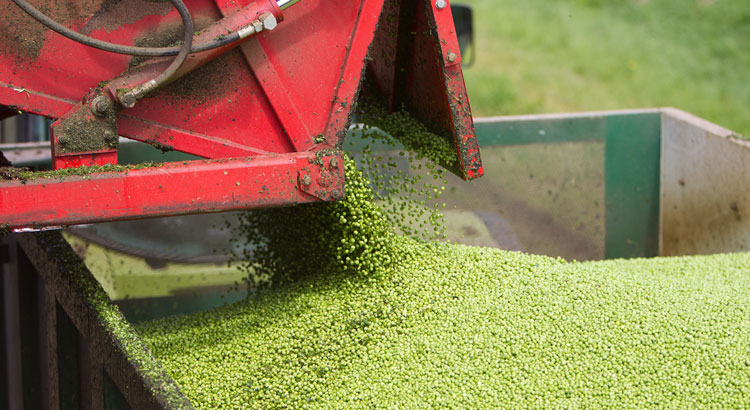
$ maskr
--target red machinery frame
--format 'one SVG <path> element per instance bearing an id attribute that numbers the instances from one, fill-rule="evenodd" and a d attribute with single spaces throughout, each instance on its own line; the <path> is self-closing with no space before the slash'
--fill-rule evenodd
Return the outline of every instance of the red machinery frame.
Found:
<path id="1" fill-rule="evenodd" d="M 176 150 L 209 159 L 128 169 L 94 169 L 65 176 L 44 174 L 24 180 L 12 179 L 0 182 L 0 224 L 12 229 L 286 205 L 339 199 L 345 196 L 342 147 L 365 77 L 369 95 L 394 110 L 404 107 L 456 147 L 456 162 L 445 165 L 466 180 L 481 176 L 483 172 L 461 68 L 461 59 L 449 5 L 429 0 L 304 0 L 282 13 L 272 0 L 185 0 L 196 25 L 204 29 L 194 37 L 197 43 L 246 26 L 261 13 L 272 13 L 281 24 L 272 31 L 262 31 L 242 43 L 191 55 L 181 70 L 182 78 L 140 100 L 134 107 L 116 111 L 117 135 L 151 144 L 164 150 Z M 124 90 L 148 80 L 167 66 L 171 58 L 140 59 L 88 48 L 48 30 L 8 2 L 0 10 L 0 105 L 57 119 L 52 128 L 53 165 L 56 169 L 117 163 L 116 144 L 73 149 L 65 145 L 66 123 L 89 125 L 98 120 L 89 108 L 101 94 L 119 104 Z M 52 18 L 84 34 L 115 43 L 167 47 L 180 32 L 179 17 L 170 4 L 135 0 L 62 0 L 45 10 Z M 105 139 L 99 132 L 94 139 L 98 144 Z"/>

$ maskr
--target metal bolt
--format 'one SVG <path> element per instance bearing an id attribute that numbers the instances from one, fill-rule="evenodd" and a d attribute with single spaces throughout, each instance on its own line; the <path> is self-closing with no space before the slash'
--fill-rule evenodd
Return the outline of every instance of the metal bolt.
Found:
<path id="1" fill-rule="evenodd" d="M 335 189 L 331 191 L 331 198 L 335 199 L 333 200 L 338 200 L 342 199 L 342 195 L 340 190 L 336 189 Z"/>
<path id="2" fill-rule="evenodd" d="M 260 22 L 261 22 L 264 29 L 267 30 L 272 30 L 276 27 L 278 23 L 276 18 L 273 14 L 269 13 L 263 13 L 259 18 Z"/>
<path id="3" fill-rule="evenodd" d="M 449 52 L 447 55 L 447 61 L 452 63 L 457 61 L 458 55 L 452 52 Z"/>
<path id="4" fill-rule="evenodd" d="M 92 112 L 97 116 L 104 117 L 107 113 L 107 112 L 111 110 L 112 106 L 112 102 L 106 96 L 100 95 L 92 100 L 90 107 Z"/>
<path id="5" fill-rule="evenodd" d="M 329 162 L 330 167 L 334 168 L 338 168 L 339 165 L 338 158 L 333 157 L 335 158 L 331 158 Z"/>
<path id="6" fill-rule="evenodd" d="M 436 0 L 436 2 L 435 4 L 437 8 L 441 10 L 445 8 L 447 5 L 447 4 L 446 0 Z"/>
<path id="7" fill-rule="evenodd" d="M 302 184 L 306 186 L 307 186 L 311 185 L 312 181 L 312 179 L 310 175 L 304 175 L 304 176 L 301 181 Z"/>
<path id="8" fill-rule="evenodd" d="M 131 108 L 136 104 L 137 100 L 136 96 L 132 93 L 126 93 L 120 97 L 120 103 L 123 107 L 127 108 Z"/>

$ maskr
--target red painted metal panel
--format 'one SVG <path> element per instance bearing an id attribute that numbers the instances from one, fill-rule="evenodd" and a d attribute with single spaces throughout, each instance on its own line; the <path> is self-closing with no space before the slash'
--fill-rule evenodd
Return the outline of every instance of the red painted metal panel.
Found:
<path id="1" fill-rule="evenodd" d="M 308 152 L 234 159 L 190 161 L 164 164 L 160 166 L 116 172 L 101 172 L 89 175 L 40 178 L 23 181 L 6 181 L 0 188 L 0 214 L 6 227 L 17 228 L 72 224 L 155 216 L 164 216 L 200 212 L 214 212 L 284 205 L 334 199 L 344 192 L 334 193 L 334 189 L 343 185 L 343 154 L 339 152 L 320 157 Z M 311 190 L 300 181 L 299 175 L 309 175 L 315 189 Z M 336 167 L 329 165 L 334 157 L 338 162 Z M 325 187 L 318 184 L 319 180 L 327 181 Z"/>
<path id="2" fill-rule="evenodd" d="M 462 177 L 472 179 L 482 174 L 449 6 L 439 10 L 428 0 L 303 0 L 277 17 L 283 21 L 272 31 L 262 31 L 229 52 L 228 48 L 192 55 L 184 67 L 201 67 L 117 114 L 117 131 L 121 136 L 212 159 L 246 157 L 242 159 L 180 163 L 124 172 L 58 179 L 0 182 L 0 222 L 16 227 L 68 224 L 147 216 L 236 209 L 338 199 L 344 194 L 343 166 L 331 171 L 332 165 L 317 158 L 323 149 L 340 145 L 350 122 L 367 62 L 372 59 L 370 74 L 393 109 L 403 104 L 456 145 L 459 159 L 453 166 Z M 169 62 L 169 58 L 148 60 L 113 54 L 80 45 L 42 27 L 8 1 L 0 9 L 0 104 L 58 119 L 79 111 L 90 117 L 89 104 L 95 91 L 107 88 L 116 98 L 121 88 L 144 81 Z M 170 4 L 148 0 L 58 0 L 49 5 L 47 0 L 30 1 L 64 25 L 102 40 L 138 46 L 170 46 L 181 38 L 181 22 Z M 209 28 L 196 38 L 210 38 L 228 26 L 219 26 L 230 21 L 246 21 L 248 16 L 231 14 L 246 6 L 250 14 L 270 4 L 271 0 L 185 0 L 197 29 Z M 58 152 L 54 159 L 57 168 L 115 162 L 114 149 L 88 152 Z M 235 175 L 240 185 L 232 185 L 229 174 Z M 218 57 L 202 67 L 207 56 Z M 369 54 L 375 37 L 374 56 Z"/>
<path id="3" fill-rule="evenodd" d="M 343 142 L 347 127 L 351 121 L 351 112 L 356 104 L 360 85 L 366 66 L 366 60 L 383 6 L 383 0 L 363 0 L 362 7 L 356 17 L 353 35 L 350 42 L 344 46 L 348 52 L 340 74 L 340 79 L 336 86 L 334 97 L 330 100 L 329 113 L 325 135 L 327 140 L 332 144 L 339 144 Z"/>
<path id="4" fill-rule="evenodd" d="M 427 12 L 428 26 L 436 28 L 437 34 L 434 42 L 440 53 L 444 67 L 442 71 L 442 79 L 445 91 L 442 95 L 448 99 L 449 114 L 443 117 L 448 119 L 449 127 L 454 137 L 459 160 L 459 169 L 465 179 L 469 180 L 481 177 L 485 173 L 481 161 L 478 141 L 476 137 L 470 105 L 461 66 L 462 59 L 453 21 L 452 11 L 449 5 L 441 9 L 437 8 L 437 2 L 428 1 L 424 4 L 433 10 Z"/>
<path id="5" fill-rule="evenodd" d="M 417 0 L 411 1 L 387 0 L 374 42 L 368 76 L 370 81 L 376 88 L 384 104 L 392 110 L 398 110 L 404 107 L 416 118 L 425 123 L 430 130 L 444 138 L 456 147 L 457 161 L 452 164 L 442 164 L 464 179 L 478 178 L 483 174 L 483 170 L 461 66 L 461 57 L 449 4 L 440 10 L 433 0 Z"/>
<path id="6" fill-rule="evenodd" d="M 270 62 L 267 54 L 261 44 L 250 42 L 241 46 L 241 50 L 245 59 L 262 89 L 281 125 L 286 132 L 294 148 L 299 151 L 307 150 L 314 145 L 314 139 L 300 111 L 291 96 L 291 92 L 284 86 L 276 69 Z"/>
<path id="7" fill-rule="evenodd" d="M 102 166 L 108 164 L 117 164 L 117 151 L 93 151 L 91 152 L 83 153 L 72 155 L 66 155 L 53 157 L 53 165 L 54 169 L 73 168 L 84 166 Z"/>
<path id="8" fill-rule="evenodd" d="M 351 111 L 333 103 L 339 89 L 349 96 L 359 85 L 364 56 L 371 40 L 383 0 L 305 0 L 284 12 L 285 19 L 275 30 L 260 33 L 242 46 L 245 56 L 236 49 L 141 101 L 133 108 L 122 111 L 120 121 L 135 118 L 154 125 L 151 136 L 139 133 L 143 128 L 123 124 L 119 134 L 129 138 L 154 141 L 196 154 L 192 146 L 173 143 L 179 131 L 188 131 L 195 136 L 208 136 L 215 140 L 230 142 L 229 147 L 247 147 L 243 149 L 212 150 L 202 156 L 214 157 L 247 155 L 247 151 L 276 152 L 292 152 L 314 148 L 313 138 L 329 130 L 329 117 L 340 130 L 346 125 L 340 116 Z M 0 71 L 0 82 L 14 87 L 30 91 L 27 97 L 13 96 L 0 102 L 57 119 L 68 111 L 60 106 L 78 101 L 101 82 L 117 76 L 141 60 L 88 48 L 43 29 L 35 38 L 34 46 L 40 49 L 26 54 L 8 46 L 0 54 L 0 65 L 14 69 Z M 87 0 L 86 8 L 93 17 L 86 16 L 70 23 L 85 33 L 101 39 L 124 44 L 149 45 L 168 45 L 179 32 L 179 18 L 169 5 L 136 0 L 126 9 L 120 10 L 121 6 L 108 7 L 104 0 Z M 207 26 L 222 17 L 214 0 L 185 0 L 197 27 Z M 12 13 L 0 14 L 0 25 L 10 25 L 12 16 L 19 17 L 11 3 Z M 34 30 L 42 26 L 20 14 L 22 21 Z M 219 3 L 233 5 L 231 11 L 253 2 L 245 1 Z M 85 0 L 65 0 L 77 4 Z M 245 59 L 251 59 L 252 71 Z"/>
<path id="9" fill-rule="evenodd" d="M 259 150 L 232 142 L 228 140 L 218 138 L 208 135 L 196 133 L 190 130 L 180 129 L 150 122 L 142 119 L 120 113 L 118 123 L 118 129 L 121 134 L 134 135 L 132 139 L 152 144 L 157 143 L 164 147 L 206 158 L 228 158 L 232 157 L 262 155 L 269 154 L 269 152 Z"/>
<path id="10" fill-rule="evenodd" d="M 54 118 L 59 118 L 72 109 L 77 103 L 75 100 L 58 98 L 36 91 L 27 89 L 22 86 L 17 86 L 10 84 L 0 82 L 0 100 L 3 105 L 19 110 L 36 114 L 48 116 Z M 0 75 L 2 75 L 2 70 L 0 70 Z"/>

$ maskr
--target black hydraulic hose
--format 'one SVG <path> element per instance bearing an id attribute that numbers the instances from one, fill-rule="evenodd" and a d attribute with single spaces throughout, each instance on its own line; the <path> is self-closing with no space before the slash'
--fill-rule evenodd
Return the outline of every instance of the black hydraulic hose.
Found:
<path id="1" fill-rule="evenodd" d="M 158 88 L 172 78 L 182 65 L 192 50 L 193 30 L 193 22 L 189 12 L 182 0 L 170 0 L 180 15 L 184 29 L 183 44 L 177 48 L 176 57 L 166 69 L 153 79 L 135 87 L 119 97 L 121 104 L 128 108 L 134 106 L 136 102 L 150 92 Z M 73 31 L 55 22 L 31 6 L 24 0 L 12 0 L 21 8 L 43 24 L 63 35 L 81 43 L 109 51 L 118 52 L 122 50 L 122 54 L 132 54 L 128 51 L 137 51 L 137 55 L 145 55 L 144 52 L 154 52 L 153 56 L 160 56 L 173 55 L 170 48 L 146 48 L 123 46 L 100 41 Z M 159 50 L 167 50 L 165 53 Z"/>
<path id="2" fill-rule="evenodd" d="M 154 57 L 179 55 L 182 51 L 184 47 L 138 47 L 115 44 L 99 40 L 79 33 L 61 25 L 48 17 L 35 8 L 25 0 L 11 0 L 32 17 L 48 28 L 70 39 L 85 45 L 113 53 L 128 55 Z M 235 32 L 218 39 L 189 48 L 188 53 L 196 53 L 220 47 L 234 42 L 240 40 L 239 34 Z M 175 7 L 179 9 L 175 0 L 170 0 Z M 192 44 L 192 27 L 189 32 Z"/>
<path id="3" fill-rule="evenodd" d="M 182 20 L 184 32 L 183 41 L 178 54 L 168 67 L 163 72 L 153 79 L 146 82 L 135 87 L 120 97 L 120 102 L 126 107 L 132 107 L 136 101 L 140 99 L 150 92 L 158 88 L 169 81 L 179 69 L 187 58 L 191 51 L 193 36 L 193 22 L 189 11 L 182 0 L 170 0 L 179 13 Z"/>
<path id="4" fill-rule="evenodd" d="M 182 20 L 184 31 L 184 37 L 183 44 L 179 47 L 138 47 L 115 44 L 99 40 L 82 34 L 65 27 L 51 19 L 24 0 L 11 0 L 28 14 L 46 27 L 70 39 L 82 44 L 110 52 L 127 55 L 154 57 L 177 55 L 166 70 L 153 79 L 135 87 L 119 97 L 121 104 L 128 108 L 134 106 L 137 100 L 166 83 L 175 75 L 186 59 L 189 54 L 200 52 L 220 47 L 232 43 L 241 39 L 240 32 L 235 32 L 212 41 L 193 47 L 192 43 L 193 37 L 193 23 L 188 9 L 181 0 L 169 0 L 177 10 Z M 283 10 L 301 1 L 302 0 L 277 0 L 277 4 Z"/>

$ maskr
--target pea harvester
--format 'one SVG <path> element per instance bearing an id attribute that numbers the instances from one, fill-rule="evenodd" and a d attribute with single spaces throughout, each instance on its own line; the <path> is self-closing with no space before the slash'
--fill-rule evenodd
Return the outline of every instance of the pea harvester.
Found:
<path id="1" fill-rule="evenodd" d="M 117 220 L 290 205 L 342 199 L 345 195 L 342 144 L 353 119 L 358 101 L 376 101 L 392 111 L 404 109 L 455 147 L 455 162 L 444 166 L 465 179 L 478 178 L 483 172 L 462 71 L 462 60 L 450 5 L 446 0 L 4 0 L 0 6 L 0 117 L 24 111 L 52 118 L 50 145 L 53 173 L 7 176 L 0 181 L 0 225 L 17 230 Z M 190 153 L 203 159 L 132 167 L 117 166 L 119 137 L 146 142 L 158 148 Z"/>

